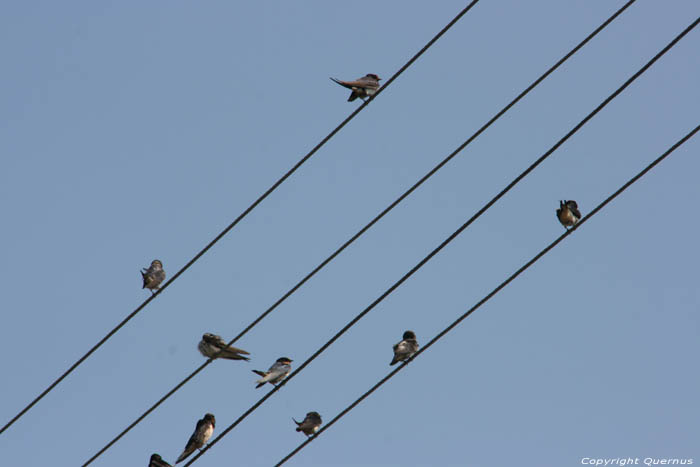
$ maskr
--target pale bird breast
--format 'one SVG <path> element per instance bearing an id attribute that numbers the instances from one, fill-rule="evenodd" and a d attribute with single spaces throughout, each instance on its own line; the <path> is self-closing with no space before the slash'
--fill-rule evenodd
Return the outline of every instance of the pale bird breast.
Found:
<path id="1" fill-rule="evenodd" d="M 206 443 L 212 435 L 213 433 L 214 428 L 210 425 L 208 425 L 208 426 L 204 433 L 204 443 Z"/>
<path id="2" fill-rule="evenodd" d="M 560 212 L 559 217 L 560 221 L 566 225 L 573 225 L 577 220 L 576 218 L 571 211 L 567 208 L 563 208 Z"/>

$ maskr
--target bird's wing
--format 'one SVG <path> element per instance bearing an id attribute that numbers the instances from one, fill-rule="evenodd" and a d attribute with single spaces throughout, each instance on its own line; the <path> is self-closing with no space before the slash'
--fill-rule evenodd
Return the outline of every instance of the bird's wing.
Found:
<path id="1" fill-rule="evenodd" d="M 402 341 L 393 346 L 393 352 L 394 354 L 390 363 L 390 365 L 394 365 L 399 361 L 401 360 L 402 356 L 402 354 L 400 350 L 400 346 L 404 342 Z"/>
<path id="2" fill-rule="evenodd" d="M 301 431 L 305 432 L 313 428 L 314 424 L 313 420 L 309 417 L 307 415 L 301 423 L 297 422 L 298 426 L 297 431 Z"/>
<path id="3" fill-rule="evenodd" d="M 223 351 L 221 357 L 227 358 L 226 357 L 227 354 L 231 355 L 232 353 L 239 354 L 249 355 L 249 352 L 232 346 L 227 346 L 227 342 L 224 341 L 221 337 L 217 335 L 213 335 L 213 337 L 209 337 L 211 343 Z"/>
<path id="4" fill-rule="evenodd" d="M 210 337 L 211 343 L 223 349 L 226 345 L 226 343 L 221 336 L 217 335 L 213 335 L 211 336 Z"/>
<path id="5" fill-rule="evenodd" d="M 349 81 L 344 81 L 338 80 L 334 78 L 329 78 L 333 81 L 340 85 L 352 90 L 355 90 L 359 88 L 363 88 L 367 86 L 368 83 L 365 80 L 364 82 L 360 79 L 361 80 Z"/>
<path id="6" fill-rule="evenodd" d="M 234 347 L 228 347 L 221 350 L 218 356 L 221 358 L 235 360 L 244 360 L 249 361 L 250 359 L 241 354 L 250 354 L 242 349 L 238 349 Z"/>
<path id="7" fill-rule="evenodd" d="M 352 82 L 357 86 L 366 87 L 378 87 L 379 85 L 378 81 L 375 80 L 371 78 L 366 77 L 362 77 Z"/>
<path id="8" fill-rule="evenodd" d="M 395 354 L 406 354 L 410 352 L 410 348 L 409 343 L 405 340 L 403 340 L 394 346 L 394 350 Z"/>
<path id="9" fill-rule="evenodd" d="M 286 376 L 291 370 L 291 366 L 283 364 L 279 364 L 272 367 L 268 373 L 267 379 L 264 381 L 268 381 L 274 384 L 276 384 L 283 380 Z"/>
<path id="10" fill-rule="evenodd" d="M 201 419 L 197 424 L 197 428 L 191 436 L 188 441 L 183 451 L 176 461 L 177 464 L 186 458 L 194 452 L 196 448 L 197 437 L 197 433 L 200 425 Z"/>
<path id="11" fill-rule="evenodd" d="M 246 355 L 250 355 L 250 353 L 242 349 L 231 346 L 225 347 L 235 353 Z"/>

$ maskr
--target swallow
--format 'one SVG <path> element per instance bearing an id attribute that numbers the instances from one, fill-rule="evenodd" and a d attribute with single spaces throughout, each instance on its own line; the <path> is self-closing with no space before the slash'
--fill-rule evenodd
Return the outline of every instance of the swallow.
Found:
<path id="1" fill-rule="evenodd" d="M 271 366 L 267 372 L 256 370 L 251 370 L 256 374 L 263 377 L 255 382 L 257 383 L 256 389 L 264 386 L 268 382 L 274 385 L 276 385 L 282 381 L 290 373 L 292 360 L 286 357 L 282 357 L 277 359 L 275 363 Z"/>
<path id="2" fill-rule="evenodd" d="M 205 333 L 198 345 L 198 349 L 202 355 L 208 358 L 221 358 L 235 360 L 243 360 L 248 361 L 251 360 L 243 355 L 250 355 L 248 351 L 231 346 L 227 346 L 225 341 L 220 336 L 209 333 Z"/>
<path id="3" fill-rule="evenodd" d="M 154 453 L 150 458 L 150 461 L 148 467 L 172 467 L 171 465 L 163 460 L 159 454 Z"/>
<path id="4" fill-rule="evenodd" d="M 159 288 L 160 284 L 165 280 L 165 272 L 163 269 L 162 261 L 158 260 L 153 260 L 149 268 L 147 269 L 142 269 L 141 273 L 143 278 L 143 288 L 148 288 L 153 293 L 155 293 L 155 290 Z"/>
<path id="5" fill-rule="evenodd" d="M 298 422 L 293 417 L 293 421 L 297 424 L 296 432 L 302 432 L 308 437 L 316 433 L 319 429 L 322 422 L 321 416 L 317 412 L 313 411 L 306 414 L 306 416 L 302 422 Z"/>
<path id="6" fill-rule="evenodd" d="M 568 200 L 560 201 L 560 207 L 556 211 L 557 216 L 561 224 L 567 229 L 578 223 L 582 216 L 578 208 L 576 201 Z"/>
<path id="7" fill-rule="evenodd" d="M 189 439 L 185 448 L 181 455 L 176 459 L 176 464 L 181 462 L 190 455 L 197 449 L 201 450 L 210 438 L 212 436 L 215 425 L 215 418 L 213 414 L 207 413 L 204 417 L 198 421 L 194 432 Z"/>
<path id="8" fill-rule="evenodd" d="M 334 78 L 330 78 L 331 80 L 340 85 L 352 90 L 352 92 L 348 99 L 349 103 L 360 97 L 363 101 L 375 94 L 379 88 L 379 82 L 380 78 L 375 74 L 370 73 L 365 76 L 354 81 L 342 81 Z"/>
<path id="9" fill-rule="evenodd" d="M 402 361 L 406 361 L 414 355 L 419 350 L 419 345 L 417 342 L 416 337 L 413 331 L 408 330 L 404 332 L 402 340 L 393 346 L 394 356 L 390 364 L 390 366 Z"/>

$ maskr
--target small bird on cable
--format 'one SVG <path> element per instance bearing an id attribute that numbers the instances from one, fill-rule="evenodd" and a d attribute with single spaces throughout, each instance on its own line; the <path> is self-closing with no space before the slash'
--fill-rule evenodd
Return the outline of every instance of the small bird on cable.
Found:
<path id="1" fill-rule="evenodd" d="M 205 333 L 198 345 L 198 349 L 202 355 L 208 358 L 219 358 L 235 360 L 243 360 L 248 361 L 251 360 L 243 355 L 250 355 L 248 351 L 231 346 L 227 346 L 225 341 L 220 336 L 209 333 Z"/>
<path id="2" fill-rule="evenodd" d="M 416 337 L 413 331 L 408 330 L 404 332 L 402 340 L 393 346 L 394 355 L 390 365 L 393 365 L 401 361 L 405 361 L 412 357 L 419 349 L 419 345 L 417 342 Z"/>
<path id="3" fill-rule="evenodd" d="M 302 422 L 298 422 L 293 417 L 293 421 L 297 424 L 296 432 L 302 432 L 308 437 L 316 433 L 319 429 L 322 423 L 321 415 L 317 412 L 313 411 L 306 414 L 306 416 Z"/>
<path id="4" fill-rule="evenodd" d="M 143 288 L 148 288 L 153 293 L 155 293 L 155 290 L 159 288 L 160 284 L 165 280 L 166 275 L 161 261 L 156 259 L 152 261 L 151 266 L 147 269 L 142 269 L 141 273 L 143 280 Z"/>
<path id="5" fill-rule="evenodd" d="M 274 385 L 276 385 L 282 381 L 291 371 L 291 359 L 285 357 L 281 357 L 271 366 L 267 372 L 256 370 L 252 370 L 253 372 L 262 377 L 262 378 L 256 381 L 257 385 L 256 388 L 259 388 L 263 386 L 268 382 Z"/>
<path id="6" fill-rule="evenodd" d="M 560 199 L 560 207 L 556 211 L 557 217 L 562 225 L 568 230 L 568 228 L 573 226 L 578 223 L 582 216 L 578 209 L 576 201 L 572 200 L 567 200 L 561 201 Z"/>
<path id="7" fill-rule="evenodd" d="M 344 81 L 333 78 L 329 78 L 338 84 L 352 90 L 351 94 L 348 99 L 349 103 L 360 97 L 363 101 L 375 94 L 379 88 L 379 82 L 380 78 L 375 74 L 370 73 L 365 76 L 354 81 Z"/>
<path id="8" fill-rule="evenodd" d="M 212 436 L 215 425 L 215 418 L 213 414 L 207 413 L 204 417 L 198 421 L 194 432 L 188 441 L 185 448 L 176 461 L 176 464 L 182 461 L 190 455 L 197 449 L 201 450 L 210 438 Z"/>

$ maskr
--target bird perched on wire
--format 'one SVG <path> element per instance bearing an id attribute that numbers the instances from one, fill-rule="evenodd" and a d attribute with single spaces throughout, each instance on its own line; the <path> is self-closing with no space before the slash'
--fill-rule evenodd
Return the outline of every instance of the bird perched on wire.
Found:
<path id="1" fill-rule="evenodd" d="M 370 73 L 365 76 L 354 81 L 344 81 L 333 78 L 330 79 L 340 85 L 352 90 L 352 92 L 348 99 L 349 103 L 359 97 L 364 101 L 365 99 L 374 95 L 380 87 L 379 82 L 380 78 L 375 74 Z"/>
<path id="2" fill-rule="evenodd" d="M 150 458 L 149 464 L 148 467 L 172 467 L 171 465 L 163 460 L 159 454 L 154 453 Z"/>
<path id="3" fill-rule="evenodd" d="M 556 214 L 561 224 L 568 230 L 568 228 L 573 226 L 578 223 L 582 216 L 578 208 L 576 201 L 570 200 L 560 201 L 560 207 L 556 210 Z"/>
<path id="4" fill-rule="evenodd" d="M 189 439 L 184 450 L 176 461 L 176 464 L 182 461 L 190 455 L 197 449 L 201 450 L 210 438 L 212 436 L 215 425 L 215 418 L 213 414 L 207 413 L 204 417 L 198 421 L 194 432 Z"/>
<path id="5" fill-rule="evenodd" d="M 395 364 L 401 361 L 405 361 L 412 357 L 419 349 L 419 345 L 417 342 L 415 334 L 413 331 L 408 330 L 404 332 L 402 340 L 393 346 L 394 355 L 392 360 L 390 366 Z"/>
<path id="6" fill-rule="evenodd" d="M 317 412 L 313 411 L 306 414 L 306 416 L 302 422 L 298 422 L 293 417 L 293 421 L 297 424 L 296 432 L 302 432 L 308 437 L 316 433 L 319 429 L 322 422 L 321 415 Z"/>
<path id="7" fill-rule="evenodd" d="M 155 290 L 159 288 L 160 284 L 165 280 L 166 275 L 161 261 L 156 259 L 152 261 L 151 266 L 147 269 L 142 269 L 141 273 L 143 278 L 143 288 L 148 288 L 153 293 L 155 293 Z"/>
<path id="8" fill-rule="evenodd" d="M 282 357 L 277 359 L 275 363 L 271 366 L 267 372 L 256 370 L 251 370 L 262 378 L 256 381 L 257 385 L 256 388 L 259 388 L 263 386 L 268 382 L 274 385 L 276 385 L 282 381 L 291 371 L 291 359 L 284 357 Z"/>
<path id="9" fill-rule="evenodd" d="M 219 358 L 235 360 L 243 360 L 248 361 L 251 360 L 243 355 L 250 355 L 248 351 L 231 346 L 227 346 L 225 341 L 220 336 L 209 333 L 205 333 L 198 345 L 198 349 L 202 355 L 208 358 Z"/>

